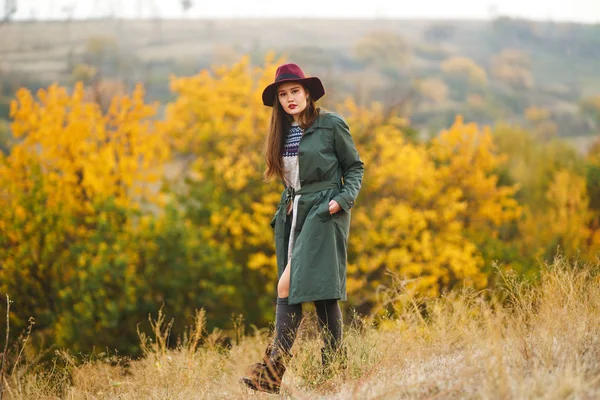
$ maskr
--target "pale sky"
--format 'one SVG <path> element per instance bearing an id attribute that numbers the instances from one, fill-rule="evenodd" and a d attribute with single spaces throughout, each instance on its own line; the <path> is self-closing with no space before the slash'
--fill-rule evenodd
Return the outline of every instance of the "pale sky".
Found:
<path id="1" fill-rule="evenodd" d="M 542 20 L 589 22 L 600 22 L 600 0 L 594 0 L 415 0 L 295 0 L 291 1 L 271 0 L 191 0 L 194 5 L 186 16 L 190 18 L 262 18 L 285 17 L 326 18 L 430 18 L 487 19 L 495 15 L 504 15 Z M 42 18 L 64 18 L 68 9 L 72 9 L 75 18 L 99 17 L 112 15 L 127 18 L 160 16 L 164 18 L 182 17 L 182 0 L 16 0 L 18 5 L 17 19 Z M 7 0 L 0 0 L 0 5 L 4 5 Z"/>

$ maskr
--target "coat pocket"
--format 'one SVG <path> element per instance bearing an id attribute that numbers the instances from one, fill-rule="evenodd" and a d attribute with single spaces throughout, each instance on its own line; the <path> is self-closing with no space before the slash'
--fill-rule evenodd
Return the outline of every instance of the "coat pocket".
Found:
<path id="1" fill-rule="evenodd" d="M 295 231 L 300 232 L 305 224 L 307 216 L 311 206 L 310 202 L 308 200 L 301 197 L 298 201 L 296 212 L 296 220 Z"/>
<path id="2" fill-rule="evenodd" d="M 323 222 L 330 220 L 332 217 L 332 215 L 329 210 L 329 204 L 328 197 L 325 197 L 324 201 L 318 206 L 317 211 L 316 213 Z"/>

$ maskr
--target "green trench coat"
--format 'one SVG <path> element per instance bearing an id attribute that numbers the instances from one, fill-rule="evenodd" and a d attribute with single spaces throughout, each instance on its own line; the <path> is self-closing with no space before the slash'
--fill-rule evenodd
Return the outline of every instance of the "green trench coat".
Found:
<path id="1" fill-rule="evenodd" d="M 339 115 L 329 112 L 322 113 L 304 133 L 299 144 L 299 172 L 301 189 L 294 193 L 301 194 L 297 209 L 296 236 L 291 259 L 290 276 L 289 304 L 326 299 L 335 299 L 346 300 L 346 276 L 347 248 L 352 207 L 361 187 L 364 165 L 359 156 L 346 123 Z M 279 205 L 271 224 L 274 229 L 278 274 L 280 278 L 286 266 L 292 216 L 286 213 L 288 202 L 293 202 L 294 192 L 291 188 L 283 191 Z M 329 212 L 329 202 L 333 198 L 343 209 L 332 216 Z"/>

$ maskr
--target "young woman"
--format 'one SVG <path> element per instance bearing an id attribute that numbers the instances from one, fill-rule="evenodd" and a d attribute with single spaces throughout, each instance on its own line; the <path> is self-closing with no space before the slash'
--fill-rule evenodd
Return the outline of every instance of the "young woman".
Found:
<path id="1" fill-rule="evenodd" d="M 247 377 L 242 378 L 242 382 L 252 389 L 277 394 L 302 316 L 302 302 L 314 302 L 325 345 L 322 351 L 322 360 L 325 368 L 335 356 L 345 357 L 345 351 L 342 347 L 342 316 L 338 301 L 346 300 L 346 270 L 347 248 L 350 223 L 350 210 L 360 190 L 363 174 L 363 166 L 345 121 L 334 113 L 321 111 L 314 103 L 326 93 L 318 77 L 306 77 L 297 64 L 284 64 L 277 69 L 274 83 L 267 86 L 262 93 L 263 104 L 273 108 L 265 150 L 266 165 L 265 180 L 279 178 L 286 186 L 271 224 L 274 229 L 279 279 L 278 283 L 274 343 L 268 346 L 262 362 L 253 365 Z"/>

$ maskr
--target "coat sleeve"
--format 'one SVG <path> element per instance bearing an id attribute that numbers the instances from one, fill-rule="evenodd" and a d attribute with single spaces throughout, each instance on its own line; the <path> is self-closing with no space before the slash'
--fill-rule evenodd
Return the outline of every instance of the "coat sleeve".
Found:
<path id="1" fill-rule="evenodd" d="M 345 121 L 340 116 L 333 116 L 334 146 L 337 157 L 341 167 L 344 184 L 340 193 L 333 199 L 341 206 L 344 211 L 348 211 L 352 207 L 361 187 L 364 170 L 364 164 L 360 157 L 350 133 L 349 128 Z"/>

